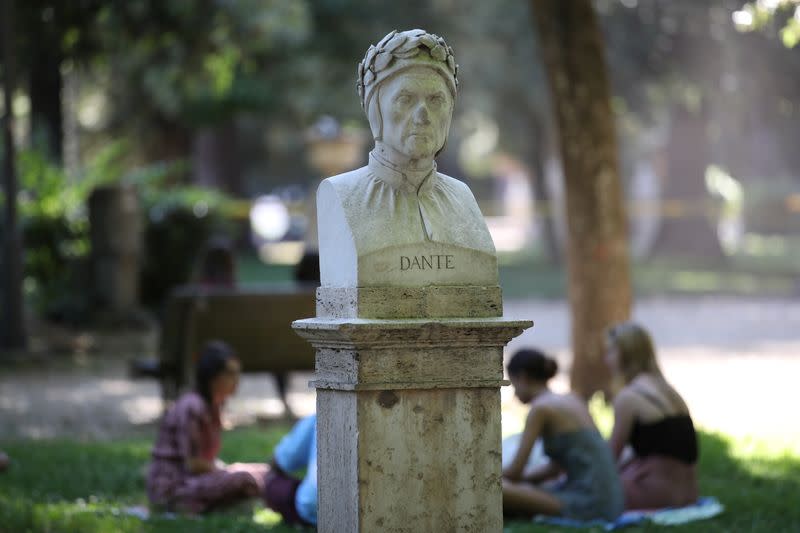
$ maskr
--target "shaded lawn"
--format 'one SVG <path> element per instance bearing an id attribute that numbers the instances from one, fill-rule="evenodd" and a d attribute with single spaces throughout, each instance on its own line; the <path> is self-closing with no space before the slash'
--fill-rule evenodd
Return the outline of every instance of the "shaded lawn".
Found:
<path id="1" fill-rule="evenodd" d="M 146 503 L 142 469 L 147 460 L 150 444 L 149 438 L 133 438 L 113 442 L 83 443 L 64 439 L 35 441 L 0 441 L 0 448 L 7 451 L 14 462 L 10 470 L 0 476 L 0 529 L 3 533 L 40 532 L 181 532 L 256 531 L 283 532 L 296 531 L 280 523 L 276 514 L 258 507 L 198 518 L 155 518 L 145 522 L 119 513 L 124 507 Z M 702 432 L 701 439 L 700 481 L 702 494 L 716 496 L 726 507 L 725 513 L 717 518 L 679 527 L 646 526 L 624 530 L 634 532 L 661 530 L 678 532 L 767 532 L 800 531 L 800 450 L 757 439 L 733 439 L 722 435 Z M 230 431 L 225 435 L 222 458 L 231 461 L 265 461 L 270 451 L 289 426 L 277 425 L 266 428 L 246 428 Z M 517 522 L 506 523 L 505 531 L 514 533 L 570 530 Z"/>
<path id="2" fill-rule="evenodd" d="M 732 258 L 726 264 L 712 267 L 697 261 L 693 263 L 664 260 L 633 263 L 633 283 L 637 296 L 727 294 L 725 295 L 785 297 L 797 291 L 798 269 L 798 261 L 793 258 L 778 264 Z M 557 299 L 566 297 L 566 266 L 548 264 L 523 255 L 519 258 L 500 258 L 499 275 L 505 298 L 533 298 Z M 237 258 L 237 279 L 244 284 L 279 283 L 292 281 L 293 266 L 264 264 L 253 254 L 245 253 Z"/>
<path id="3" fill-rule="evenodd" d="M 280 516 L 255 504 L 252 509 L 243 507 L 227 512 L 197 518 L 177 517 L 171 519 L 161 516 L 145 521 L 120 513 L 126 507 L 146 504 L 144 472 L 152 442 L 149 438 L 133 438 L 111 442 L 80 442 L 64 439 L 0 442 L 0 448 L 8 453 L 13 462 L 8 471 L 0 476 L 0 533 L 40 532 L 65 533 L 194 532 L 201 533 L 266 531 L 278 533 L 297 531 L 280 523 Z M 229 462 L 266 462 L 281 436 L 289 430 L 289 426 L 281 424 L 263 428 L 245 428 L 225 432 L 220 457 Z"/>

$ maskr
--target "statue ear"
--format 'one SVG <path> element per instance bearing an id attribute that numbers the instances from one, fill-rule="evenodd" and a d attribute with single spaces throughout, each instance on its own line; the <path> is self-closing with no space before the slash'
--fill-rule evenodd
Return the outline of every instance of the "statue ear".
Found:
<path id="1" fill-rule="evenodd" d="M 378 141 L 382 140 L 382 117 L 379 104 L 380 96 L 380 88 L 376 88 L 376 89 L 371 97 L 367 107 L 367 117 L 374 140 Z"/>

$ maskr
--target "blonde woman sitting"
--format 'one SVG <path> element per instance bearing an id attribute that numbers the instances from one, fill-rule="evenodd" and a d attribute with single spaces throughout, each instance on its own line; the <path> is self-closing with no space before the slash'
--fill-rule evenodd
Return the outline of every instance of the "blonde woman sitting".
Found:
<path id="1" fill-rule="evenodd" d="M 631 322 L 625 322 L 607 329 L 606 361 L 613 374 L 624 382 L 624 387 L 615 395 L 614 406 L 615 423 L 610 440 L 611 451 L 620 463 L 620 474 L 625 495 L 626 509 L 646 509 L 681 506 L 694 503 L 698 498 L 696 467 L 698 456 L 698 442 L 693 422 L 686 404 L 682 397 L 665 379 L 659 367 L 650 336 L 643 328 Z M 632 448 L 632 459 L 620 461 L 627 444 Z"/>

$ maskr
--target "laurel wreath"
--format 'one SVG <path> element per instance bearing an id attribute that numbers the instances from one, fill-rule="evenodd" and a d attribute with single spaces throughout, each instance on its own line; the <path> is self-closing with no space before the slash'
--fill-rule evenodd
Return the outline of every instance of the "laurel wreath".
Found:
<path id="1" fill-rule="evenodd" d="M 446 64 L 448 69 L 452 73 L 456 89 L 458 85 L 458 66 L 455 62 L 453 50 L 441 37 L 421 30 L 398 33 L 395 29 L 375 45 L 370 46 L 364 58 L 358 65 L 358 72 L 357 87 L 362 106 L 365 107 L 365 87 L 375 81 L 377 74 L 391 65 L 395 59 L 409 59 L 415 57 L 424 50 L 428 52 L 431 58 Z"/>

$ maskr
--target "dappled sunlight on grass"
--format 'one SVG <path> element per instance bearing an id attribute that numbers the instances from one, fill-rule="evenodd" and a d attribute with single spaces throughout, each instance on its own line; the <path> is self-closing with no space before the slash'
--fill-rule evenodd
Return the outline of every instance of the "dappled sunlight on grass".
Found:
<path id="1" fill-rule="evenodd" d="M 36 441 L 2 441 L 0 447 L 8 452 L 14 462 L 9 470 L 0 476 L 0 532 L 76 531 L 94 533 L 113 531 L 124 533 L 146 531 L 173 533 L 189 531 L 198 533 L 253 531 L 286 532 L 295 531 L 282 523 L 277 515 L 256 503 L 253 507 L 197 518 L 154 515 L 146 523 L 123 512 L 127 507 L 145 505 L 143 467 L 148 459 L 151 442 L 147 439 L 138 438 L 99 443 L 82 443 L 64 439 Z M 800 513 L 795 500 L 800 491 L 800 452 L 786 441 L 751 437 L 738 437 L 701 430 L 699 474 L 702 495 L 716 496 L 726 507 L 725 514 L 710 520 L 669 529 L 675 533 L 747 531 L 764 532 L 790 531 L 800 520 Z M 268 461 L 273 447 L 290 426 L 276 423 L 265 428 L 238 428 L 226 433 L 221 457 L 228 461 Z M 611 410 L 598 395 L 590 403 L 590 409 L 603 433 L 607 435 L 612 423 Z M 509 522 L 504 529 L 508 532 L 551 531 L 546 527 L 520 522 Z M 629 529 L 633 532 L 655 530 L 653 526 Z M 525 408 L 517 403 L 516 413 L 524 416 Z"/>
<path id="2" fill-rule="evenodd" d="M 253 520 L 257 524 L 265 526 L 275 526 L 279 524 L 282 519 L 281 515 L 267 508 L 263 508 L 255 511 L 254 513 Z"/>

